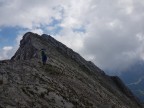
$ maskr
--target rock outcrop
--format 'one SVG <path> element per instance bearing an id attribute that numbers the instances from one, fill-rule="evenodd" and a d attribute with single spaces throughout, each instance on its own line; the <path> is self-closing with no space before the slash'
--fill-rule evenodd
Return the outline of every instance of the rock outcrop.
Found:
<path id="1" fill-rule="evenodd" d="M 20 43 L 20 47 L 19 48 L 13 57 L 9 60 L 0 61 L 0 108 L 143 108 L 139 102 L 131 92 L 122 82 L 118 77 L 112 77 L 108 76 L 100 69 L 91 62 L 87 61 L 83 58 L 77 53 L 63 44 L 59 42 L 49 35 L 43 34 L 42 36 L 29 32 L 23 36 L 23 38 Z M 48 56 L 48 60 L 47 64 L 43 66 L 41 62 L 41 58 L 40 53 L 41 49 L 45 49 Z"/>

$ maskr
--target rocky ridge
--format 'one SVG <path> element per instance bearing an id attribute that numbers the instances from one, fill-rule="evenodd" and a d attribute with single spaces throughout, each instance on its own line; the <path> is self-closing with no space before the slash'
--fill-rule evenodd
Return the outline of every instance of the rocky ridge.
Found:
<path id="1" fill-rule="evenodd" d="M 0 61 L 0 108 L 142 108 L 142 107 L 139 101 L 123 83 L 118 77 L 114 76 L 108 76 L 100 69 L 91 62 L 87 61 L 83 58 L 77 53 L 63 44 L 59 42 L 49 35 L 44 34 L 41 36 L 31 32 L 27 32 L 23 37 L 23 38 L 20 42 L 20 46 L 14 56 L 10 60 L 6 60 Z M 44 67 L 41 62 L 40 50 L 44 48 L 49 58 L 47 63 Z"/>

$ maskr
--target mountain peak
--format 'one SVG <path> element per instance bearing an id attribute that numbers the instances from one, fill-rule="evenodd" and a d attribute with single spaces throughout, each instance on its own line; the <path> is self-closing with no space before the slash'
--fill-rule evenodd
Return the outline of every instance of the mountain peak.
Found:
<path id="1" fill-rule="evenodd" d="M 0 62 L 0 99 L 1 97 L 0 106 L 2 108 L 16 107 L 37 108 L 35 107 L 42 108 L 76 108 L 141 108 L 141 104 L 130 91 L 123 83 L 118 77 L 112 77 L 108 76 L 100 69 L 96 65 L 90 61 L 87 61 L 77 53 L 49 35 L 44 34 L 40 36 L 40 35 L 30 32 L 29 32 L 24 35 L 22 40 L 20 42 L 20 47 L 10 61 L 4 61 Z M 43 66 L 41 62 L 41 55 L 40 53 L 41 49 L 45 49 L 48 59 L 47 64 Z"/>
<path id="2" fill-rule="evenodd" d="M 41 36 L 35 33 L 30 32 L 26 32 L 28 33 L 25 33 L 21 41 L 20 42 L 20 46 L 16 53 L 15 54 L 11 59 L 12 60 L 23 60 L 30 59 L 34 58 L 35 53 L 38 53 L 36 52 L 41 50 L 40 49 L 47 47 L 45 46 L 41 43 L 40 42 L 41 46 L 40 48 L 38 45 L 35 44 L 40 43 L 37 41 L 41 40 L 44 41 L 46 37 L 47 38 L 50 38 L 48 39 L 53 38 L 49 35 L 44 34 Z"/>

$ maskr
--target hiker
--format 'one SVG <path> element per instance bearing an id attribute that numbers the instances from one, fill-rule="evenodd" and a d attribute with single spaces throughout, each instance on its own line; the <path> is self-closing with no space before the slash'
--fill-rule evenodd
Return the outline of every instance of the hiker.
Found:
<path id="1" fill-rule="evenodd" d="M 41 51 L 42 61 L 43 65 L 45 65 L 47 60 L 47 57 L 45 53 L 45 49 L 42 49 Z"/>

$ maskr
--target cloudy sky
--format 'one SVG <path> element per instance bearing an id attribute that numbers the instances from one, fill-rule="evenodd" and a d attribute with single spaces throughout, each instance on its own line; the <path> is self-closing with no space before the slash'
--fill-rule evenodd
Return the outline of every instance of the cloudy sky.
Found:
<path id="1" fill-rule="evenodd" d="M 69 47 L 81 54 L 83 57 L 94 62 L 96 65 L 105 70 L 112 70 L 125 69 L 136 61 L 144 59 L 144 11 L 144 0 L 0 0 L 0 59 L 8 59 L 14 54 L 18 47 L 19 41 L 25 32 L 30 31 L 40 34 L 44 34 L 43 33 L 52 35 L 52 36 L 65 44 Z"/>

